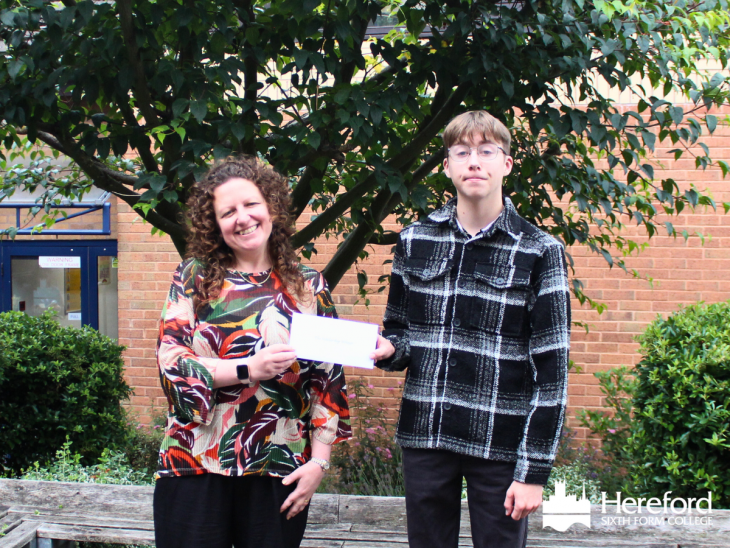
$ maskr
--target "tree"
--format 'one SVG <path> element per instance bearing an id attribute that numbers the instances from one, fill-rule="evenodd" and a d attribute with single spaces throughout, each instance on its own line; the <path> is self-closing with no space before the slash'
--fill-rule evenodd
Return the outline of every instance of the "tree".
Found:
<path id="1" fill-rule="evenodd" d="M 345 237 L 324 272 L 333 287 L 370 244 L 393 245 L 397 234 L 382 231 L 381 222 L 392 213 L 405 225 L 442 204 L 454 188 L 437 168 L 445 155 L 438 136 L 451 117 L 467 109 L 487 109 L 513 128 L 515 168 L 504 189 L 522 215 L 570 245 L 584 242 L 611 262 L 634 245 L 617 231 L 630 220 L 643 225 L 650 237 L 659 230 L 662 216 L 713 201 L 695 188 L 681 189 L 674 180 L 655 178 L 651 156 L 658 142 L 671 140 L 676 158 L 691 153 L 700 169 L 713 163 L 700 135 L 719 124 L 711 108 L 725 103 L 729 91 L 722 74 L 705 74 L 700 67 L 706 59 L 727 67 L 728 23 L 727 0 L 688 1 L 520 0 L 512 2 L 472 0 L 278 0 L 121 0 L 116 2 L 20 0 L 0 0 L 0 37 L 6 49 L 0 54 L 0 135 L 7 150 L 38 141 L 71 159 L 77 176 L 52 176 L 53 164 L 37 157 L 33 169 L 10 169 L 12 157 L 5 158 L 4 196 L 19 186 L 42 187 L 45 193 L 38 205 L 51 214 L 58 195 L 77 195 L 92 185 L 109 191 L 136 209 L 155 229 L 168 233 L 182 255 L 185 247 L 182 214 L 190 186 L 212 160 L 233 153 L 260 154 L 292 181 L 293 212 L 298 218 L 309 204 L 317 215 L 293 236 L 293 244 L 308 256 L 318 235 L 333 234 Z M 630 90 L 637 96 L 636 110 L 624 112 L 599 87 L 602 83 L 612 90 Z M 686 99 L 683 107 L 661 98 L 673 90 Z M 388 33 L 374 33 L 373 25 L 384 19 L 393 27 Z M 671 222 L 665 222 L 667 233 L 677 235 Z"/>

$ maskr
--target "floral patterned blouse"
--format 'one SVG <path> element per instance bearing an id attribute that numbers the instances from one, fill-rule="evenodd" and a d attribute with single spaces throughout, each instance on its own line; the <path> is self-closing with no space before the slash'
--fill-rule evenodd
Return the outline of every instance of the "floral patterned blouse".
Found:
<path id="1" fill-rule="evenodd" d="M 300 265 L 307 291 L 315 298 L 303 303 L 293 298 L 285 289 L 276 273 L 248 276 L 231 271 L 225 280 L 219 297 L 194 313 L 193 297 L 202 278 L 203 264 L 191 258 L 180 264 L 175 273 L 162 314 L 157 351 L 162 386 L 169 403 L 168 419 L 160 453 L 158 477 L 179 476 L 212 473 L 234 476 L 251 475 L 286 476 L 311 458 L 311 437 L 330 445 L 350 438 L 351 432 L 344 375 L 340 365 L 300 360 L 280 376 L 270 380 L 213 389 L 214 368 L 206 367 L 198 357 L 233 358 L 249 357 L 268 345 L 288 343 L 292 312 L 323 316 L 336 317 L 336 311 L 325 281 L 320 272 Z"/>

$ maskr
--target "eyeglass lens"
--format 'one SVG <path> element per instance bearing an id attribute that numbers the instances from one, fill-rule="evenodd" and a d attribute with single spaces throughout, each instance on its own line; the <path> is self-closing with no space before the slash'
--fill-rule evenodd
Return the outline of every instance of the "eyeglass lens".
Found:
<path id="1" fill-rule="evenodd" d="M 479 158 L 485 160 L 491 160 L 495 158 L 501 149 L 499 146 L 492 144 L 484 144 L 474 148 L 463 145 L 457 145 L 449 148 L 449 152 L 453 159 L 457 161 L 466 161 L 471 155 L 471 151 L 476 150 Z"/>

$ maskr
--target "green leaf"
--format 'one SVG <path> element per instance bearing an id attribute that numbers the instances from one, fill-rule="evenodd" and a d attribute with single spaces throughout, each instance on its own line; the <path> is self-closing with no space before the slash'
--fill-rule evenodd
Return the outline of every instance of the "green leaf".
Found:
<path id="1" fill-rule="evenodd" d="M 0 14 L 0 21 L 8 27 L 13 27 L 15 23 L 15 13 L 12 11 L 5 11 Z"/>
<path id="2" fill-rule="evenodd" d="M 311 132 L 307 137 L 307 141 L 310 146 L 315 149 L 319 148 L 319 147 L 321 143 L 321 138 L 320 134 L 316 132 Z"/>
<path id="3" fill-rule="evenodd" d="M 15 59 L 10 61 L 8 65 L 8 73 L 11 78 L 15 79 L 18 74 L 25 64 L 19 59 Z"/>
<path id="4" fill-rule="evenodd" d="M 213 151 L 213 155 L 214 159 L 219 160 L 223 159 L 227 157 L 231 154 L 231 149 L 223 145 L 218 144 L 214 146 Z"/>
<path id="5" fill-rule="evenodd" d="M 653 152 L 655 150 L 656 136 L 655 134 L 649 131 L 642 131 L 642 136 L 644 143 L 647 148 Z"/>
<path id="6" fill-rule="evenodd" d="M 258 46 L 260 36 L 259 29 L 255 27 L 248 27 L 245 32 L 246 37 L 246 41 L 253 46 Z"/>
<path id="7" fill-rule="evenodd" d="M 338 104 L 342 105 L 346 103 L 349 97 L 350 93 L 350 88 L 340 88 L 336 93 L 334 97 L 334 101 Z"/>
<path id="8" fill-rule="evenodd" d="M 243 141 L 246 135 L 246 126 L 240 123 L 236 123 L 231 126 L 231 131 L 236 138 L 240 141 Z"/>
<path id="9" fill-rule="evenodd" d="M 208 111 L 207 101 L 202 100 L 190 102 L 190 110 L 193 115 L 198 122 L 202 123 L 204 120 Z"/>
<path id="10" fill-rule="evenodd" d="M 502 88 L 506 94 L 508 98 L 514 96 L 514 84 L 511 80 L 505 79 L 503 79 L 501 83 L 502 84 Z"/>
<path id="11" fill-rule="evenodd" d="M 709 87 L 712 88 L 716 88 L 720 86 L 726 79 L 724 75 L 720 73 L 715 73 L 712 77 L 709 83 Z"/>
<path id="12" fill-rule="evenodd" d="M 613 266 L 614 262 L 614 261 L 611 255 L 608 251 L 604 249 L 600 249 L 600 252 L 606 261 L 609 265 L 609 266 Z"/>
<path id="13" fill-rule="evenodd" d="M 299 70 L 303 70 L 307 63 L 309 59 L 309 52 L 299 49 L 294 49 L 293 54 L 296 66 Z"/>
<path id="14" fill-rule="evenodd" d="M 367 285 L 368 279 L 367 273 L 363 271 L 358 271 L 357 276 L 358 285 L 360 289 L 364 289 Z"/>
<path id="15" fill-rule="evenodd" d="M 179 98 L 174 101 L 172 105 L 172 112 L 174 118 L 179 118 L 182 113 L 186 110 L 189 104 L 189 99 Z M 203 117 L 206 115 L 203 113 Z"/>
<path id="16" fill-rule="evenodd" d="M 723 178 L 727 176 L 727 175 L 730 170 L 730 165 L 726 162 L 721 160 L 717 162 L 722 172 Z"/>

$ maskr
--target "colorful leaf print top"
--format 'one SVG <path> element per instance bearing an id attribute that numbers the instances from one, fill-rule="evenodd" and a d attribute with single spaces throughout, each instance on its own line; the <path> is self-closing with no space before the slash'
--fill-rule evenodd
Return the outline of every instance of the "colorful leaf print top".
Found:
<path id="1" fill-rule="evenodd" d="M 330 445 L 350 438 L 351 432 L 344 375 L 340 365 L 300 360 L 280 376 L 268 380 L 213 389 L 214 368 L 206 367 L 199 358 L 233 358 L 250 357 L 267 345 L 288 343 L 292 312 L 323 316 L 336 317 L 336 311 L 325 281 L 320 272 L 300 265 L 306 288 L 315 297 L 304 303 L 294 299 L 284 288 L 276 272 L 252 279 L 231 271 L 226 278 L 219 297 L 194 313 L 193 298 L 202 279 L 203 264 L 190 258 L 177 267 L 162 314 L 157 352 L 162 385 L 170 405 L 165 435 L 161 448 L 158 477 L 215 473 L 233 476 L 252 475 L 285 476 L 308 461 L 311 455 L 311 437 Z"/>

